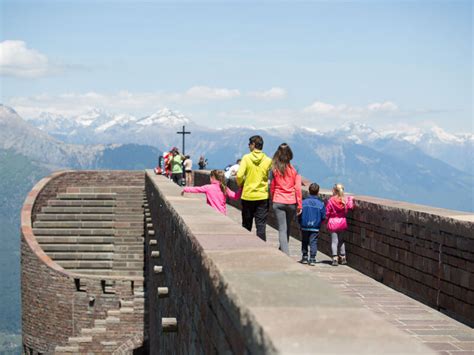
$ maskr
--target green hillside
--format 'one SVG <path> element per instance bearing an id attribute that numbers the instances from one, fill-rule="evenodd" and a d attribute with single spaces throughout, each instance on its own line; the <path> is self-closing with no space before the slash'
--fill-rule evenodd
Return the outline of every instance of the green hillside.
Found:
<path id="1" fill-rule="evenodd" d="M 1 228 L 0 239 L 1 246 L 0 251 L 0 281 L 2 288 L 0 295 L 0 354 L 12 349 L 13 344 L 19 344 L 21 340 L 18 336 L 21 327 L 20 312 L 20 252 L 19 248 L 20 242 L 20 209 L 26 195 L 35 183 L 41 178 L 49 174 L 48 170 L 35 164 L 26 157 L 7 150 L 0 150 L 0 224 Z"/>

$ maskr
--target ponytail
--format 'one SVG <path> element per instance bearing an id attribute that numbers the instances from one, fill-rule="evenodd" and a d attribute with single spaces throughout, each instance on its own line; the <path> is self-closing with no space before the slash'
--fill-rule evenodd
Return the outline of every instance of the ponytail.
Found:
<path id="1" fill-rule="evenodd" d="M 227 188 L 225 176 L 223 171 L 221 170 L 212 170 L 210 174 L 210 176 L 214 178 L 215 180 L 219 181 L 220 186 L 221 190 L 224 195 L 227 195 Z"/>
<path id="2" fill-rule="evenodd" d="M 342 184 L 338 183 L 334 185 L 333 190 L 333 194 L 338 197 L 343 204 L 346 205 L 346 202 L 344 196 L 344 187 Z"/>

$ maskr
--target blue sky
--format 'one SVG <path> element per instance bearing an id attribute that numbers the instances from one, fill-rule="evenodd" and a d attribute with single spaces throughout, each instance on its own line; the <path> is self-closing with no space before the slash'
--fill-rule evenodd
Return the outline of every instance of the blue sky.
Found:
<path id="1" fill-rule="evenodd" d="M 33 117 L 43 111 L 72 115 L 96 106 L 115 113 L 127 112 L 138 116 L 150 114 L 165 106 L 189 116 L 198 123 L 215 126 L 238 125 L 266 126 L 292 124 L 322 129 L 335 127 L 349 121 L 363 122 L 378 128 L 405 128 L 437 125 L 449 131 L 473 131 L 472 70 L 472 25 L 473 9 L 471 1 L 367 1 L 249 2 L 67 1 L 1 1 L 0 59 L 1 101 L 16 108 L 23 116 Z"/>

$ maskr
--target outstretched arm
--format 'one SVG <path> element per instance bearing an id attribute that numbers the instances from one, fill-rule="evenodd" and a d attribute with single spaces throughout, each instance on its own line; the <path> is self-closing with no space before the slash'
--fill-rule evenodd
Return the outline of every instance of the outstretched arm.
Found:
<path id="1" fill-rule="evenodd" d="M 237 192 L 232 191 L 230 188 L 227 188 L 226 193 L 229 198 L 233 200 L 237 200 L 241 198 L 242 190 L 242 188 L 239 188 Z"/>
<path id="2" fill-rule="evenodd" d="M 183 192 L 188 193 L 204 193 L 208 190 L 209 186 L 210 185 L 202 185 L 204 186 L 191 187 L 187 187 L 183 188 Z"/>

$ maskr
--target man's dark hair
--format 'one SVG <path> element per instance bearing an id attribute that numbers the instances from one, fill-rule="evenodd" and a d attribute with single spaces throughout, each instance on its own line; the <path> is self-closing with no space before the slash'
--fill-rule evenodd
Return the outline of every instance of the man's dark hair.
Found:
<path id="1" fill-rule="evenodd" d="M 263 149 L 263 144 L 264 144 L 262 136 L 256 135 L 249 138 L 249 144 L 251 143 L 255 145 L 255 148 L 259 150 Z"/>
<path id="2" fill-rule="evenodd" d="M 320 186 L 316 183 L 312 183 L 309 187 L 309 191 L 310 195 L 315 195 L 315 196 L 319 194 Z"/>

